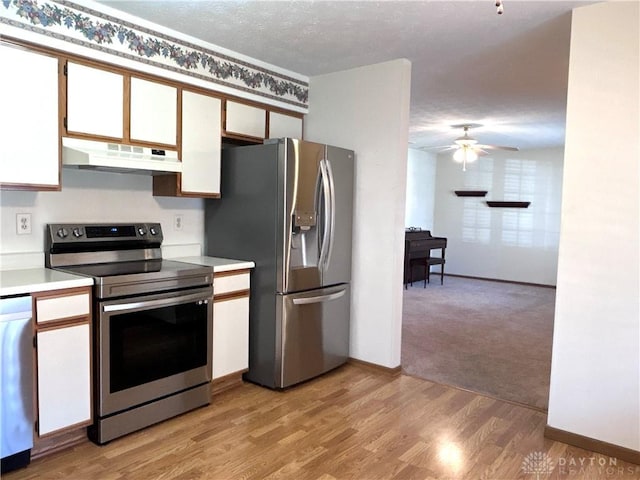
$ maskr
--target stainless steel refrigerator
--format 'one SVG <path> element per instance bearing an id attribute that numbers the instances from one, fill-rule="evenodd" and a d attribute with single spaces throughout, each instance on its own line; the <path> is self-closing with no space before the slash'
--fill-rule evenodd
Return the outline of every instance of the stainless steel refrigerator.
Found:
<path id="1" fill-rule="evenodd" d="M 284 388 L 317 376 L 346 362 L 349 350 L 350 291 L 354 168 L 354 152 L 346 149 L 287 138 L 267 141 L 262 145 L 227 148 L 222 154 L 221 199 L 206 201 L 206 255 L 252 260 L 257 264 L 252 272 L 249 322 L 249 369 L 244 379 L 272 388 Z"/>

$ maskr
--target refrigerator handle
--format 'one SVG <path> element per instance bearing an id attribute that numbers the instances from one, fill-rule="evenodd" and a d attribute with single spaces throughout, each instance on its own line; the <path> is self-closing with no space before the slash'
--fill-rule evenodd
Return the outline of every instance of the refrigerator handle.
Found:
<path id="1" fill-rule="evenodd" d="M 318 262 L 318 266 L 321 270 L 326 269 L 330 238 L 331 220 L 330 188 L 329 177 L 325 161 L 323 158 L 320 162 L 320 169 L 323 203 L 323 218 L 322 220 L 324 224 L 323 228 L 319 258 Z"/>
<path id="2" fill-rule="evenodd" d="M 326 271 L 329 266 L 334 243 L 335 221 L 335 187 L 334 178 L 330 162 L 326 159 L 324 159 L 328 180 L 329 206 L 328 214 L 329 220 L 329 227 L 328 244 L 324 267 Z"/>
<path id="3" fill-rule="evenodd" d="M 299 298 L 293 298 L 293 305 L 304 305 L 324 302 L 337 299 L 345 295 L 346 289 L 330 294 L 323 295 L 311 297 Z"/>

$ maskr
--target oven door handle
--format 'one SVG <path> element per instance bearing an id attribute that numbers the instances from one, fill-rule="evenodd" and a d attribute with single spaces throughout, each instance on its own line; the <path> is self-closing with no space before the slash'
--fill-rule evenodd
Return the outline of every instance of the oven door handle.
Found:
<path id="1" fill-rule="evenodd" d="M 109 305 L 102 306 L 103 312 L 117 312 L 152 308 L 178 304 L 187 303 L 191 301 L 195 301 L 199 304 L 208 304 L 211 298 L 203 298 L 203 292 L 193 294 L 162 299 L 150 300 L 137 302 Z"/>

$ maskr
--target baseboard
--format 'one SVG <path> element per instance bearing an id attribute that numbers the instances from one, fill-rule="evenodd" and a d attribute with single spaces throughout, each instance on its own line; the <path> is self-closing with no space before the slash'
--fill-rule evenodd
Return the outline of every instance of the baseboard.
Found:
<path id="1" fill-rule="evenodd" d="M 211 383 L 212 397 L 220 393 L 237 387 L 243 384 L 242 374 L 247 370 L 243 370 L 241 371 L 235 372 L 213 380 Z"/>
<path id="2" fill-rule="evenodd" d="M 581 448 L 587 450 L 606 455 L 610 457 L 614 457 L 627 462 L 640 465 L 640 451 L 630 449 L 595 439 L 545 425 L 544 437 Z"/>
<path id="3" fill-rule="evenodd" d="M 473 276 L 456 274 L 444 273 L 445 277 L 449 276 L 451 277 L 466 278 L 471 279 L 488 281 L 502 283 L 507 283 L 520 285 L 540 287 L 547 288 L 556 289 L 555 285 L 542 284 L 536 283 L 515 281 L 511 280 L 497 279 L 482 277 Z"/>
<path id="4" fill-rule="evenodd" d="M 48 437 L 43 438 L 35 437 L 31 455 L 31 459 L 33 460 L 47 456 L 89 441 L 87 435 L 87 430 L 85 426 L 77 429 Z"/>
<path id="5" fill-rule="evenodd" d="M 401 365 L 393 368 L 387 367 L 357 359 L 349 357 L 348 362 L 350 364 L 374 371 L 378 373 L 382 373 L 386 375 L 392 376 L 396 376 L 401 374 Z"/>

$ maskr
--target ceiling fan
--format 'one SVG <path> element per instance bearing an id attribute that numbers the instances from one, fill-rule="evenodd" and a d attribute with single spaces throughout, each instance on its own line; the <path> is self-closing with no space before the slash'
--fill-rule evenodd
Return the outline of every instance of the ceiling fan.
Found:
<path id="1" fill-rule="evenodd" d="M 453 157 L 454 161 L 463 164 L 463 171 L 466 171 L 466 164 L 473 162 L 480 156 L 488 154 L 487 150 L 497 150 L 518 151 L 518 147 L 479 144 L 477 140 L 469 135 L 468 131 L 472 128 L 482 127 L 481 124 L 466 123 L 468 124 L 452 125 L 452 128 L 463 128 L 463 136 L 456 138 L 453 145 L 434 147 L 428 149 L 440 149 L 440 151 L 455 150 Z"/>

